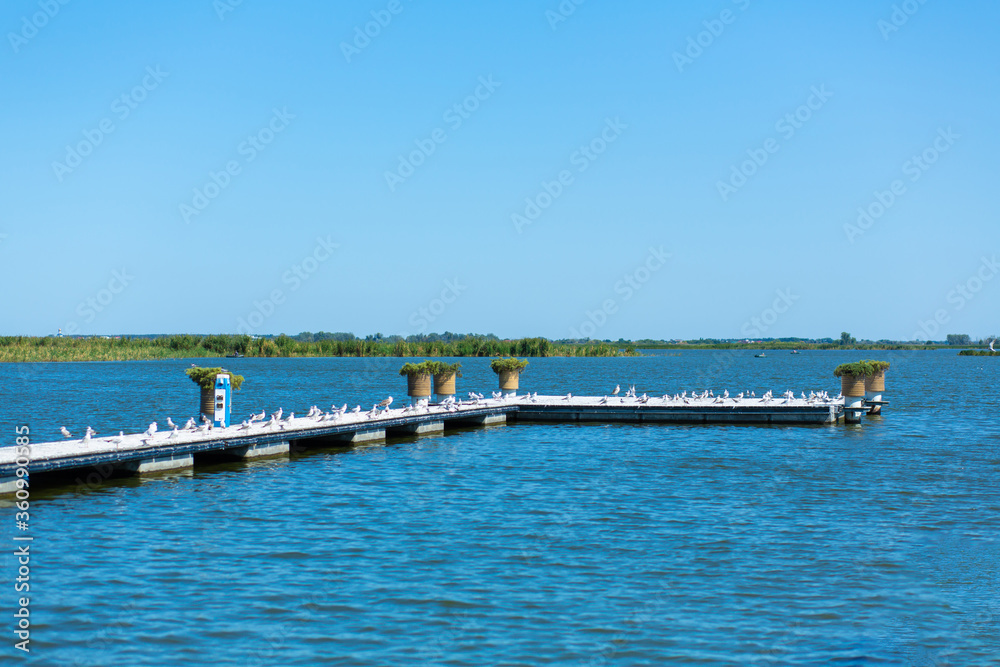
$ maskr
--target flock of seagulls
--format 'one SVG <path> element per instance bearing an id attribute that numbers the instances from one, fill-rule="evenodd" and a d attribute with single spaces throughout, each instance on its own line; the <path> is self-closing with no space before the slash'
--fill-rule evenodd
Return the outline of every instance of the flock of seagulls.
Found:
<path id="1" fill-rule="evenodd" d="M 645 393 L 638 395 L 634 384 L 629 387 L 621 397 L 621 386 L 617 384 L 612 391 L 597 400 L 598 405 L 607 405 L 611 402 L 645 404 L 657 399 L 667 405 L 728 405 L 735 408 L 739 405 L 787 405 L 798 400 L 810 405 L 835 403 L 843 398 L 842 394 L 832 397 L 826 391 L 802 393 L 797 397 L 791 389 L 777 396 L 770 390 L 758 397 L 754 391 L 744 391 L 732 396 L 727 389 L 718 395 L 712 390 L 683 392 L 652 397 Z M 449 396 L 433 407 L 425 397 L 400 409 L 401 416 L 431 413 L 435 409 L 450 412 L 457 412 L 464 406 L 478 406 L 490 401 L 504 401 L 514 400 L 538 402 L 538 392 L 528 392 L 520 396 L 494 391 L 488 400 L 482 393 L 468 392 L 468 401 Z M 359 404 L 349 411 L 346 402 L 338 407 L 335 403 L 328 412 L 313 404 L 303 418 L 318 423 L 324 422 L 337 423 L 343 421 L 349 413 L 354 421 L 377 418 L 390 412 L 394 398 L 390 395 L 363 412 Z M 213 422 L 202 414 L 200 425 L 192 416 L 181 428 L 168 416 L 165 421 L 169 431 L 164 435 L 159 429 L 158 422 L 153 421 L 141 435 L 143 445 L 162 437 L 167 440 L 178 439 L 182 433 L 204 434 L 213 430 Z M 286 430 L 296 418 L 293 411 L 285 415 L 282 407 L 268 416 L 266 410 L 251 414 L 234 428 L 239 432 Z M 91 442 L 98 433 L 88 425 L 80 442 Z M 117 446 L 127 437 L 120 431 L 117 437 L 105 438 Z M 72 433 L 63 425 L 59 432 L 68 440 L 75 439 Z M 551 399 L 569 401 L 574 397 L 571 392 Z M 990 349 L 995 349 L 991 340 Z"/>

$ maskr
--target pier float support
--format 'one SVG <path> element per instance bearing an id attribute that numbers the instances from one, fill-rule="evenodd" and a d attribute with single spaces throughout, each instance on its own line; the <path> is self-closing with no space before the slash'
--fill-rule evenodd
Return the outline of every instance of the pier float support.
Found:
<path id="1" fill-rule="evenodd" d="M 250 459 L 263 457 L 287 455 L 290 450 L 290 444 L 287 440 L 274 443 L 263 443 L 231 448 L 225 450 L 227 455 L 237 458 L 244 459 Z"/>
<path id="2" fill-rule="evenodd" d="M 122 466 L 123 469 L 139 474 L 145 474 L 185 468 L 193 468 L 194 464 L 194 458 L 192 454 L 183 454 L 181 455 L 167 455 L 134 461 L 125 462 Z"/>
<path id="3" fill-rule="evenodd" d="M 385 429 L 369 429 L 350 432 L 340 435 L 338 439 L 352 443 L 359 443 L 383 440 L 387 437 Z"/>
<path id="4" fill-rule="evenodd" d="M 4 477 L 0 479 L 0 495 L 4 495 L 8 494 L 13 495 L 16 490 L 16 477 Z"/>
<path id="5" fill-rule="evenodd" d="M 883 393 L 885 390 L 885 371 L 880 371 L 873 375 L 865 378 L 865 401 L 870 404 L 868 408 L 868 413 L 874 415 L 880 415 L 881 413 L 883 398 Z"/>
<path id="6" fill-rule="evenodd" d="M 408 425 L 394 427 L 390 429 L 392 434 L 415 435 L 430 433 L 444 432 L 444 421 L 432 421 Z"/>
<path id="7" fill-rule="evenodd" d="M 844 414 L 846 423 L 860 423 L 863 414 L 866 410 L 864 403 L 865 395 L 865 378 L 847 374 L 841 375 L 842 392 L 844 399 Z"/>
<path id="8" fill-rule="evenodd" d="M 507 414 L 495 414 L 493 415 L 487 415 L 477 418 L 476 423 L 486 426 L 487 425 L 506 425 L 507 419 Z"/>

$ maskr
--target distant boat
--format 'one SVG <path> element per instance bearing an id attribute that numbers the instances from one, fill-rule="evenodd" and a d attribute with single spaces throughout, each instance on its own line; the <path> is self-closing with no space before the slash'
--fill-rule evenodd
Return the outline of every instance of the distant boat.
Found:
<path id="1" fill-rule="evenodd" d="M 757 358 L 766 358 L 766 354 L 763 352 L 762 352 L 759 354 L 754 355 L 756 359 Z"/>
<path id="2" fill-rule="evenodd" d="M 237 352 L 232 354 L 226 355 L 226 358 L 241 358 L 244 356 L 240 353 Z"/>
<path id="3" fill-rule="evenodd" d="M 799 354 L 801 353 L 797 350 L 793 350 L 792 349 L 791 354 Z"/>

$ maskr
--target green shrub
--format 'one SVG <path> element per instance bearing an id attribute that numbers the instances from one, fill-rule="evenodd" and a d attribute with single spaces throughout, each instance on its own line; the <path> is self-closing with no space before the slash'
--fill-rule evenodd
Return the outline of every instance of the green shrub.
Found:
<path id="1" fill-rule="evenodd" d="M 199 367 L 192 367 L 185 371 L 190 378 L 203 389 L 211 388 L 214 386 L 216 376 L 221 373 L 226 373 L 230 375 L 231 386 L 235 390 L 239 390 L 245 378 L 243 376 L 232 373 L 220 367 L 209 368 Z"/>
<path id="2" fill-rule="evenodd" d="M 490 366 L 493 371 L 498 374 L 505 371 L 509 371 L 520 372 L 524 370 L 528 364 L 528 360 L 519 360 L 515 358 L 510 357 L 506 358 L 498 358 L 492 360 Z"/>

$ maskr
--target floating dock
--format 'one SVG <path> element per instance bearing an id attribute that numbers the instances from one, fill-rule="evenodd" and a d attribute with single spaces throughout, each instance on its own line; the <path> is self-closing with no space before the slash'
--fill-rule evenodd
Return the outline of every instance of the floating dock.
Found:
<path id="1" fill-rule="evenodd" d="M 542 396 L 534 394 L 380 410 L 375 414 L 363 412 L 335 413 L 281 420 L 276 423 L 261 421 L 224 428 L 158 431 L 152 435 L 137 434 L 30 444 L 27 458 L 17 447 L 0 447 L 0 494 L 13 494 L 17 488 L 17 468 L 26 467 L 30 474 L 74 473 L 87 484 L 97 484 L 110 477 L 125 474 L 143 474 L 193 467 L 196 455 L 212 454 L 226 458 L 243 459 L 287 454 L 291 448 L 327 447 L 385 440 L 389 437 L 441 432 L 458 427 L 526 422 L 562 422 L 796 425 L 835 424 L 854 408 L 845 408 L 844 399 L 690 397 L 606 397 Z"/>

